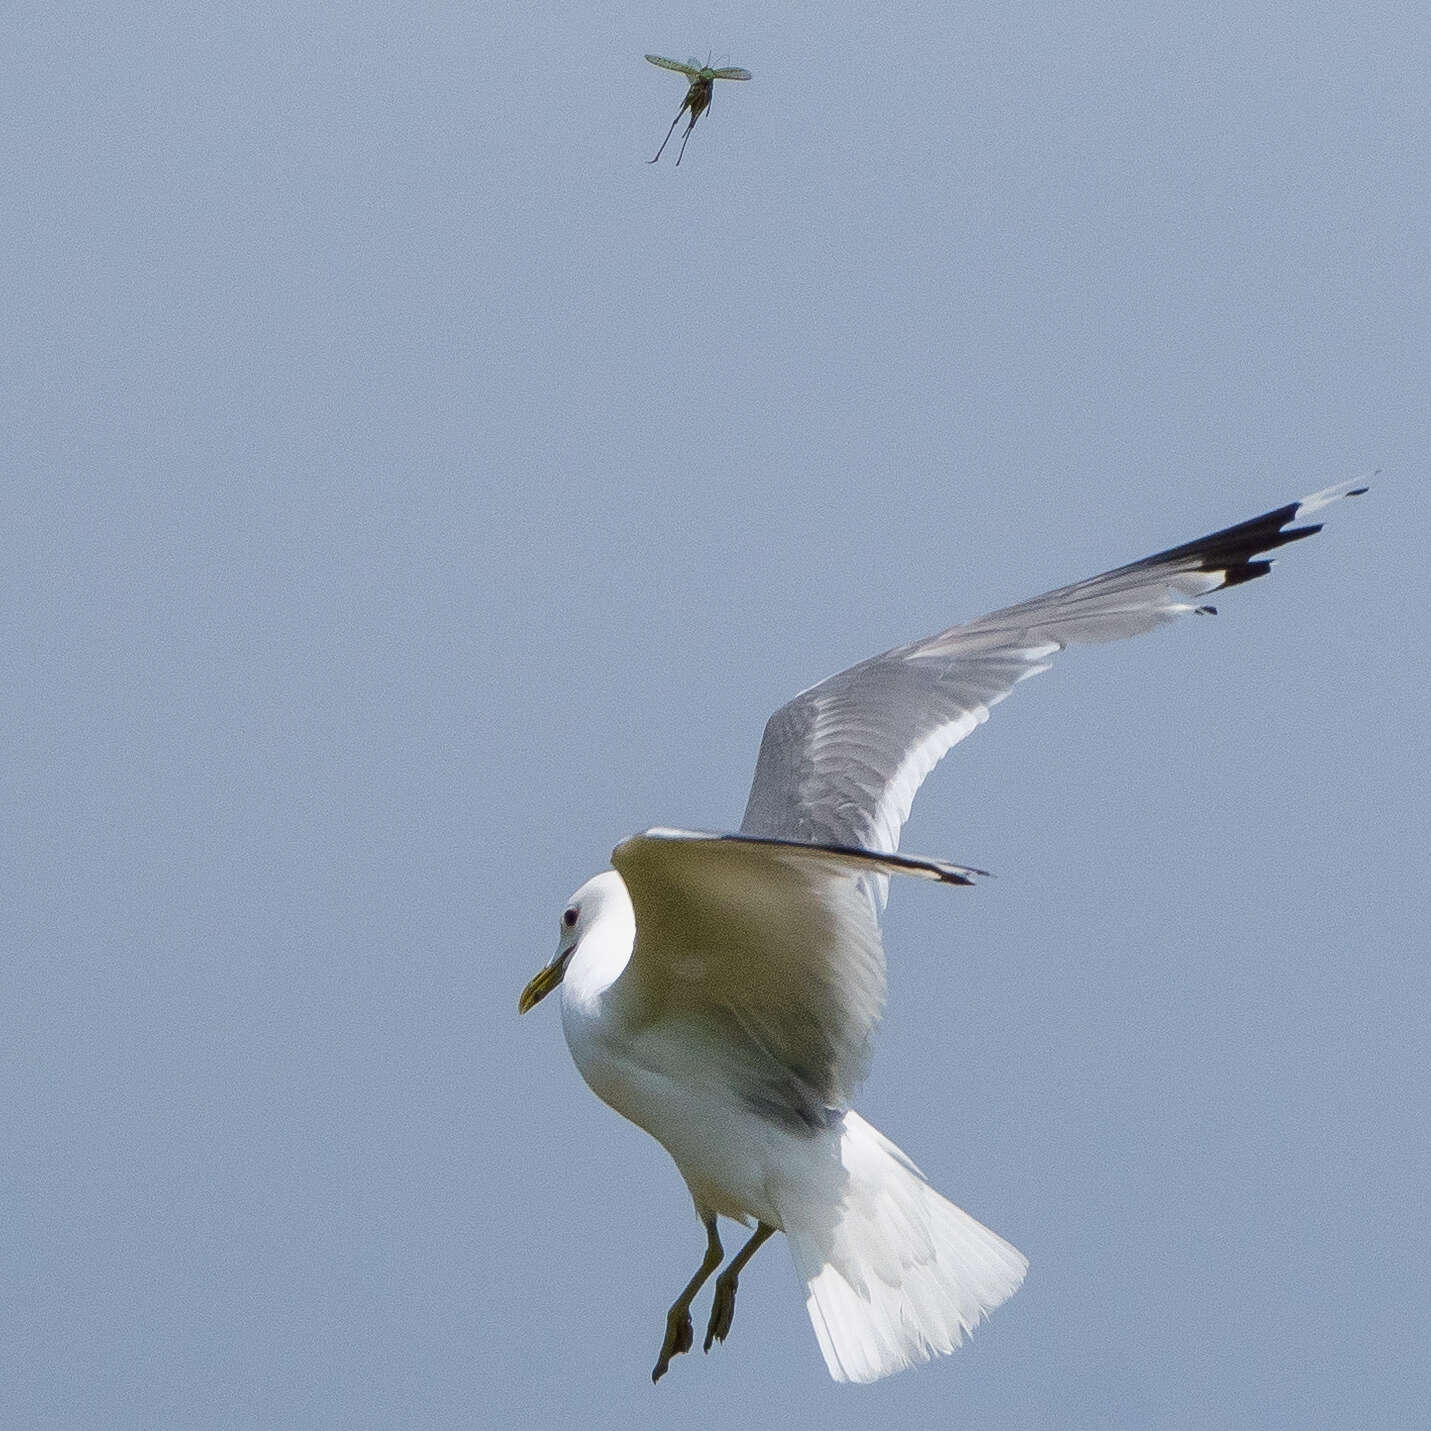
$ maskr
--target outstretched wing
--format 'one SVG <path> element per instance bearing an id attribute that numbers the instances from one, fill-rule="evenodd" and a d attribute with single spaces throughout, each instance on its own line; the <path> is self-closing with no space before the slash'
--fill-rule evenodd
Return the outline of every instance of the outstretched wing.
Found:
<path id="1" fill-rule="evenodd" d="M 700 72 L 700 66 L 693 60 L 690 64 L 647 53 L 644 59 L 656 66 L 681 73 L 689 77 L 694 77 Z"/>
<path id="2" fill-rule="evenodd" d="M 678 1028 L 683 1045 L 700 1047 L 705 1077 L 717 1068 L 753 1109 L 819 1127 L 829 1108 L 842 1106 L 868 1067 L 872 1036 L 885 1000 L 885 963 L 874 910 L 862 886 L 870 877 L 906 873 L 954 884 L 969 884 L 978 872 L 940 861 L 739 836 L 654 828 L 616 847 L 611 860 L 630 893 L 636 920 L 635 950 L 620 981 L 626 1016 L 639 1044 L 639 1032 Z"/>
<path id="3" fill-rule="evenodd" d="M 743 68 L 737 67 L 728 67 L 714 70 L 712 75 L 713 79 L 747 81 L 752 78 L 751 72 Z"/>
<path id="4" fill-rule="evenodd" d="M 893 851 L 919 786 L 944 753 L 978 726 L 1018 682 L 1047 668 L 1053 656 L 1069 644 L 1104 642 L 1140 634 L 1185 613 L 1214 610 L 1197 602 L 1214 591 L 1265 575 L 1272 565 L 1260 555 L 1316 533 L 1321 525 L 1294 526 L 1334 501 L 1366 491 L 1366 484 L 1349 481 L 1248 521 L 876 656 L 809 688 L 773 714 L 766 726 L 741 830 L 748 835 Z M 870 881 L 882 902 L 884 880 Z"/>

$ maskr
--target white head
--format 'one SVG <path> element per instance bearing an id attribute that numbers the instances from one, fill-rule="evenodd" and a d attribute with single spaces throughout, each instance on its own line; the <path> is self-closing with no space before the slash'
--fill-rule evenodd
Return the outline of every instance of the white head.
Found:
<path id="1" fill-rule="evenodd" d="M 624 881 L 616 871 L 608 870 L 592 878 L 571 896 L 562 911 L 557 951 L 553 960 L 533 977 L 519 997 L 519 1013 L 527 1012 L 563 982 L 573 955 L 583 945 L 599 958 L 603 986 L 618 974 L 629 958 L 635 938 L 634 912 Z M 607 972 L 605 965 L 616 964 Z"/>

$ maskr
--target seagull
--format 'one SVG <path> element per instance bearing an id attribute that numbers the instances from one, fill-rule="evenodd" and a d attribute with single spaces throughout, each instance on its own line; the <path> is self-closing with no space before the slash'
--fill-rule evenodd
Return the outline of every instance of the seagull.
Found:
<path id="1" fill-rule="evenodd" d="M 837 1381 L 868 1382 L 947 1353 L 1021 1286 L 1028 1262 L 1013 1246 L 936 1192 L 907 1155 L 851 1108 L 851 1097 L 868 1068 L 886 988 L 879 919 L 892 875 L 968 886 L 984 871 L 896 852 L 914 796 L 933 766 L 1023 679 L 1043 671 L 1065 646 L 1136 636 L 1185 614 L 1215 614 L 1205 596 L 1268 574 L 1268 552 L 1322 530 L 1304 520 L 1368 487 L 1348 481 L 1236 525 L 875 656 L 808 688 L 769 717 L 739 834 L 653 828 L 617 844 L 610 868 L 579 888 L 562 910 L 557 954 L 522 990 L 518 1012 L 526 1013 L 560 985 L 563 1029 L 573 1060 L 592 1091 L 666 1147 L 687 1184 L 708 1243 L 699 1266 L 669 1309 L 653 1381 L 693 1345 L 691 1303 L 724 1259 L 719 1217 L 755 1229 L 717 1278 L 704 1343 L 707 1352 L 730 1332 L 741 1270 L 778 1230 L 787 1240 L 827 1371 Z"/>

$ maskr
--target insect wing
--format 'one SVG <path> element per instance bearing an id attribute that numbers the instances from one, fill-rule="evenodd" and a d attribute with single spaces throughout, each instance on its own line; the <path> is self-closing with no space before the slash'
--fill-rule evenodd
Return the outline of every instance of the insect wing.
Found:
<path id="1" fill-rule="evenodd" d="M 684 74 L 690 77 L 699 73 L 699 66 L 693 61 L 689 64 L 684 63 L 653 54 L 646 54 L 645 59 L 654 65 Z"/>

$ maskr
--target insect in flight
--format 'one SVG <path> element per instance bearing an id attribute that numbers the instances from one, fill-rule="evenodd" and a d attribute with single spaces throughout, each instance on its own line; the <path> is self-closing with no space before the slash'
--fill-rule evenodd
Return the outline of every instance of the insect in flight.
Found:
<path id="1" fill-rule="evenodd" d="M 738 67 L 713 68 L 708 64 L 702 67 L 694 57 L 685 63 L 647 53 L 646 60 L 654 65 L 680 73 L 688 77 L 689 87 L 683 102 L 656 156 L 649 163 L 655 163 L 659 158 L 682 116 L 688 111 L 690 116 L 676 163 L 679 165 L 689 135 L 697 120 L 710 106 L 714 81 L 718 79 L 748 81 L 752 77 L 749 71 Z"/>

